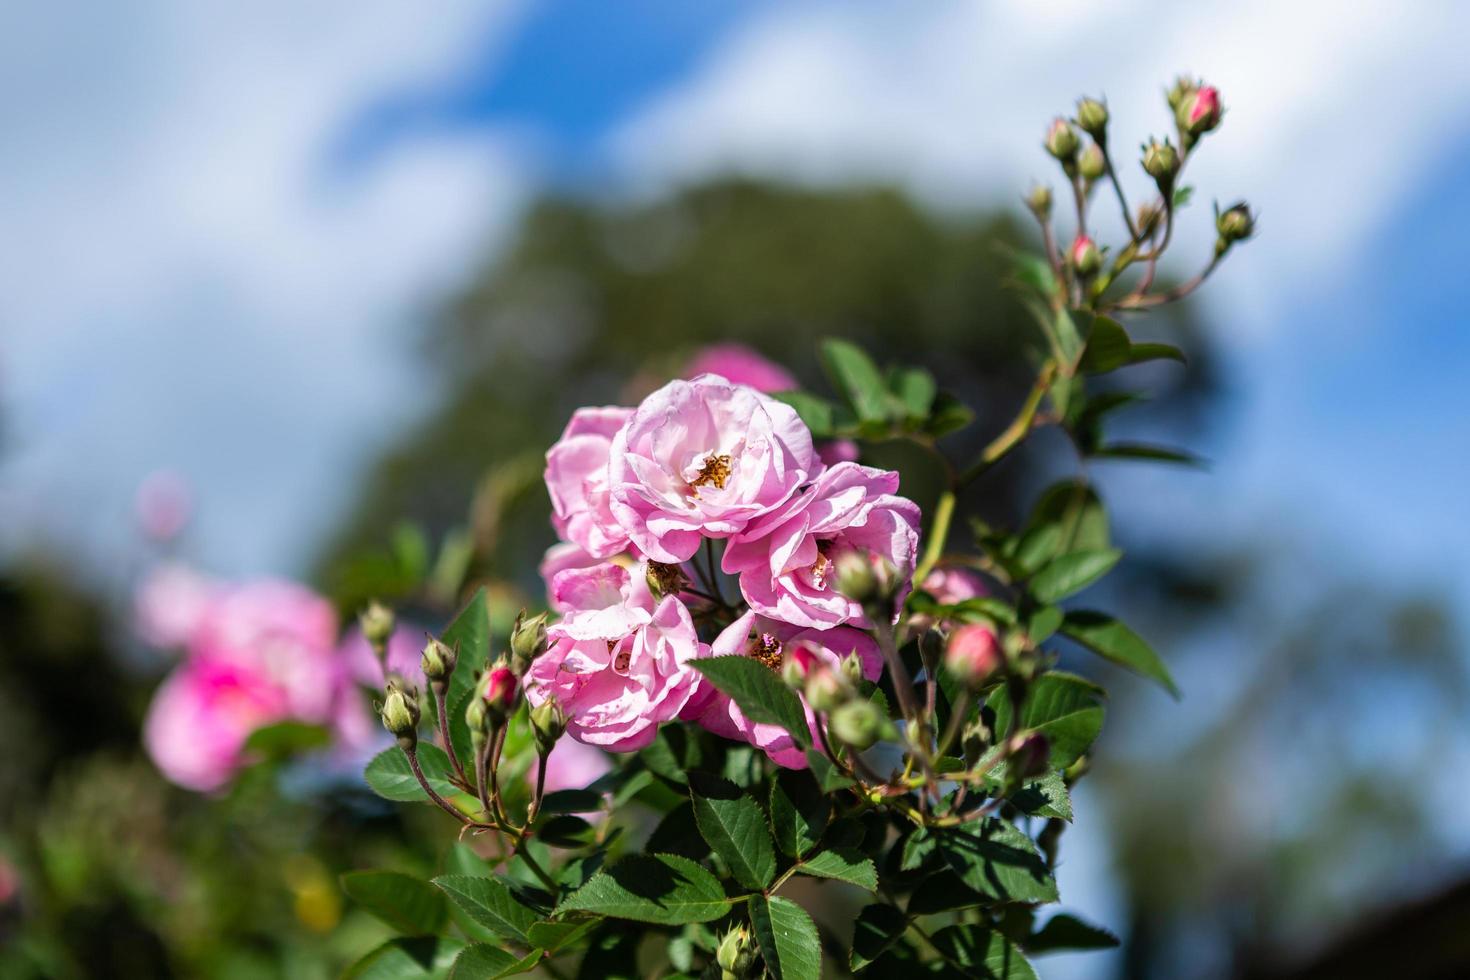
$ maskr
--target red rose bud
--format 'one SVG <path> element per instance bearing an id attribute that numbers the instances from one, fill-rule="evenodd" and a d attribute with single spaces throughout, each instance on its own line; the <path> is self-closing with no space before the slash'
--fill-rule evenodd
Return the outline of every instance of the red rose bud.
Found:
<path id="1" fill-rule="evenodd" d="M 945 652 L 945 668 L 951 675 L 971 689 L 979 689 L 1002 666 L 1004 657 L 995 633 L 987 626 L 979 624 L 969 624 L 958 627 L 951 633 Z"/>
<path id="2" fill-rule="evenodd" d="M 1033 732 L 1029 734 L 1017 736 L 1012 742 L 1010 748 L 1010 770 L 1017 778 L 1024 779 L 1044 774 L 1048 768 L 1050 749 L 1048 738 L 1039 733 Z"/>
<path id="3" fill-rule="evenodd" d="M 1099 145 L 1092 143 L 1084 150 L 1078 162 L 1078 173 L 1089 181 L 1095 181 L 1103 176 L 1106 172 L 1106 162 L 1102 151 Z"/>
<path id="4" fill-rule="evenodd" d="M 518 682 L 516 676 L 507 664 L 501 661 L 491 668 L 484 679 L 483 698 L 487 708 L 492 716 L 501 720 L 508 716 L 515 704 L 517 694 Z"/>
<path id="5" fill-rule="evenodd" d="M 1109 119 L 1109 114 L 1105 104 L 1101 101 L 1085 97 L 1078 101 L 1076 120 L 1079 127 L 1099 142 L 1104 142 L 1106 135 L 1106 129 Z"/>
<path id="6" fill-rule="evenodd" d="M 1046 150 L 1057 159 L 1065 163 L 1070 163 L 1074 159 L 1079 147 L 1079 140 L 1076 130 L 1066 119 L 1058 117 L 1052 123 L 1043 142 Z"/>
<path id="7" fill-rule="evenodd" d="M 796 646 L 785 652 L 782 661 L 782 679 L 789 687 L 800 690 L 804 687 L 809 676 L 822 666 L 820 661 L 810 649 L 803 646 Z"/>
<path id="8" fill-rule="evenodd" d="M 1196 137 L 1216 129 L 1221 121 L 1222 112 L 1218 89 L 1212 86 L 1205 86 L 1197 89 L 1184 98 L 1176 110 L 1176 120 L 1181 132 Z"/>
<path id="9" fill-rule="evenodd" d="M 1097 272 L 1101 264 L 1101 254 L 1093 241 L 1085 235 L 1079 235 L 1074 241 L 1069 251 L 1069 259 L 1073 267 L 1079 275 L 1088 276 Z"/>

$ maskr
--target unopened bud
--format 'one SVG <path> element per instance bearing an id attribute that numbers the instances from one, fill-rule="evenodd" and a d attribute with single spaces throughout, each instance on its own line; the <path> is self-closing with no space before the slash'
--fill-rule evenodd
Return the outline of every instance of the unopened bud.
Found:
<path id="1" fill-rule="evenodd" d="M 1075 129 L 1066 119 L 1058 117 L 1051 123 L 1044 141 L 1045 148 L 1055 158 L 1064 163 L 1072 163 L 1079 148 L 1079 138 Z"/>
<path id="2" fill-rule="evenodd" d="M 393 633 L 395 626 L 395 615 L 389 608 L 374 600 L 359 614 L 358 621 L 363 635 L 372 648 L 381 655 Z"/>
<path id="3" fill-rule="evenodd" d="M 516 676 L 523 675 L 535 659 L 545 652 L 547 645 L 547 613 L 542 613 L 527 619 L 524 609 L 517 617 L 510 639 L 510 667 Z"/>
<path id="4" fill-rule="evenodd" d="M 1080 99 L 1077 106 L 1076 121 L 1080 128 L 1100 143 L 1106 140 L 1106 129 L 1109 119 L 1109 114 L 1105 104 L 1100 101 L 1087 97 Z"/>
<path id="5" fill-rule="evenodd" d="M 789 687 L 799 690 L 803 689 L 809 676 L 822 666 L 820 661 L 810 649 L 804 646 L 796 645 L 785 651 L 782 657 L 781 670 L 783 682 Z"/>
<path id="6" fill-rule="evenodd" d="M 1036 185 L 1029 192 L 1025 199 L 1026 205 L 1039 221 L 1044 222 L 1050 219 L 1053 203 L 1052 189 L 1043 185 Z"/>
<path id="7" fill-rule="evenodd" d="M 515 706 L 518 687 L 517 678 L 505 661 L 501 660 L 492 666 L 485 676 L 482 692 L 482 697 L 492 723 L 497 724 L 503 723 Z"/>
<path id="8" fill-rule="evenodd" d="M 865 678 L 863 661 L 854 649 L 840 663 L 841 672 L 845 680 L 850 684 L 855 686 L 862 682 Z"/>
<path id="9" fill-rule="evenodd" d="M 1010 744 L 1009 767 L 1015 778 L 1024 779 L 1044 774 L 1047 770 L 1050 754 L 1049 740 L 1041 733 L 1034 732 L 1016 736 Z"/>
<path id="10" fill-rule="evenodd" d="M 555 744 L 565 731 L 567 719 L 565 712 L 554 694 L 530 711 L 530 721 L 538 754 L 544 756 L 550 754 Z"/>
<path id="11" fill-rule="evenodd" d="M 848 599 L 861 605 L 865 605 L 878 595 L 878 583 L 873 564 L 865 554 L 857 551 L 845 551 L 837 557 L 835 581 L 837 591 Z"/>
<path id="12" fill-rule="evenodd" d="M 1158 201 L 1151 201 L 1140 205 L 1138 209 L 1137 219 L 1138 233 L 1140 237 L 1146 239 L 1157 228 L 1163 217 L 1163 210 Z"/>
<path id="13" fill-rule="evenodd" d="M 826 713 L 832 712 L 849 700 L 853 693 L 851 689 L 839 675 L 825 666 L 811 672 L 807 678 L 804 689 L 807 701 L 813 710 Z"/>
<path id="14" fill-rule="evenodd" d="M 717 948 L 716 961 L 722 972 L 722 980 L 740 980 L 748 975 L 754 965 L 756 956 L 756 948 L 747 926 L 741 925 L 733 928 L 722 937 Z"/>
<path id="15" fill-rule="evenodd" d="M 1069 250 L 1069 261 L 1079 275 L 1088 276 L 1095 274 L 1101 266 L 1101 254 L 1094 242 L 1088 237 L 1080 234 L 1073 242 Z"/>
<path id="16" fill-rule="evenodd" d="M 1144 147 L 1142 162 L 1143 169 L 1153 178 L 1161 189 L 1167 192 L 1179 170 L 1180 162 L 1177 150 L 1165 138 L 1164 142 L 1154 141 Z"/>
<path id="17" fill-rule="evenodd" d="M 1172 87 L 1166 92 L 1166 99 L 1171 110 L 1177 113 L 1180 107 L 1198 88 L 1198 82 L 1185 76 L 1179 76 Z"/>
<path id="18" fill-rule="evenodd" d="M 413 748 L 417 740 L 417 731 L 420 715 L 416 692 L 410 687 L 406 688 L 396 682 L 390 681 L 385 690 L 385 698 L 381 711 L 381 719 L 385 729 L 397 739 L 399 746 L 405 749 Z"/>
<path id="19" fill-rule="evenodd" d="M 1081 176 L 1090 181 L 1095 181 L 1106 174 L 1106 162 L 1101 147 L 1095 143 L 1091 143 L 1082 153 L 1078 163 L 1078 171 Z"/>
<path id="20" fill-rule="evenodd" d="M 1246 202 L 1240 202 L 1223 211 L 1218 213 L 1216 220 L 1217 230 L 1221 241 L 1227 247 L 1237 241 L 1248 239 L 1254 231 L 1254 219 Z"/>
<path id="21" fill-rule="evenodd" d="M 436 687 L 447 684 L 457 665 L 457 651 L 437 638 L 430 637 L 423 650 L 421 660 L 421 668 L 427 680 Z"/>
<path id="22" fill-rule="evenodd" d="M 955 629 L 950 635 L 946 649 L 944 663 L 946 670 L 957 680 L 972 690 L 979 690 L 1003 665 L 1004 657 L 994 631 L 990 627 L 980 624 L 966 624 Z"/>
<path id="23" fill-rule="evenodd" d="M 860 751 L 870 748 L 880 737 L 886 720 L 875 704 L 865 700 L 851 700 L 837 707 L 830 716 L 829 723 L 832 733 L 841 741 Z"/>
<path id="24" fill-rule="evenodd" d="M 655 599 L 660 599 L 667 595 L 679 593 L 690 584 L 679 565 L 662 563 L 650 560 L 645 567 L 645 579 L 647 586 Z"/>
<path id="25" fill-rule="evenodd" d="M 491 723 L 490 715 L 486 703 L 482 697 L 471 697 L 465 711 L 465 721 L 470 734 L 473 746 L 477 749 L 485 742 L 490 731 Z"/>
<path id="26" fill-rule="evenodd" d="M 1176 121 L 1181 133 L 1193 137 L 1197 137 L 1218 128 L 1222 115 L 1218 89 L 1212 86 L 1204 86 L 1195 90 L 1183 99 L 1176 109 Z"/>

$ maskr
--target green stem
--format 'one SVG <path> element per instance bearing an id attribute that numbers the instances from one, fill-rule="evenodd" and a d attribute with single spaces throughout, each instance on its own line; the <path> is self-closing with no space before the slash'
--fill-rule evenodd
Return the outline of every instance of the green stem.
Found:
<path id="1" fill-rule="evenodd" d="M 914 573 L 913 579 L 915 586 L 919 588 L 937 564 L 944 551 L 956 504 L 956 493 L 952 490 L 946 490 L 940 496 L 936 506 L 928 540 L 921 560 Z"/>

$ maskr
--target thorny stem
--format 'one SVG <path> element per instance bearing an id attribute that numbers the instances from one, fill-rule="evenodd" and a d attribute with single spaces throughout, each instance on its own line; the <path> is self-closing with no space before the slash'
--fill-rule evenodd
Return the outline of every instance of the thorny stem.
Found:
<path id="1" fill-rule="evenodd" d="M 436 704 L 440 740 L 443 748 L 446 753 L 459 780 L 463 784 L 468 785 L 467 777 L 455 750 L 450 734 L 450 728 L 446 712 L 446 684 L 435 682 L 432 686 Z"/>
<path id="2" fill-rule="evenodd" d="M 473 820 L 441 796 L 428 782 L 422 770 L 415 747 L 401 747 L 407 758 L 412 772 L 422 788 L 431 801 L 461 822 L 468 826 L 489 829 L 493 826 Z"/>

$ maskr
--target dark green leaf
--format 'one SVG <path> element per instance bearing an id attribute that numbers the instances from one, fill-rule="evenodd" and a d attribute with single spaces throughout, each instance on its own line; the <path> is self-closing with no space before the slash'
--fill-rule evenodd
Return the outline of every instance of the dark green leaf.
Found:
<path id="1" fill-rule="evenodd" d="M 483 587 L 478 590 L 444 631 L 441 640 L 458 651 L 458 661 L 446 693 L 446 707 L 452 744 L 462 763 L 470 759 L 472 752 L 468 728 L 464 719 L 464 711 L 474 685 L 475 674 L 488 664 L 490 649 L 490 627 L 486 594 Z M 436 701 L 430 697 L 428 714 L 431 721 L 437 721 Z"/>
<path id="2" fill-rule="evenodd" d="M 924 427 L 926 433 L 936 438 L 966 427 L 974 421 L 975 413 L 971 408 L 946 392 L 940 392 L 936 397 Z"/>
<path id="3" fill-rule="evenodd" d="M 422 980 L 426 978 L 443 978 L 447 976 L 455 960 L 465 946 L 463 941 L 439 937 L 401 937 L 382 944 L 348 967 L 342 974 L 343 980 Z"/>
<path id="4" fill-rule="evenodd" d="M 1061 609 L 1055 606 L 1043 606 L 1032 613 L 1028 626 L 1028 637 L 1033 644 L 1038 645 L 1053 636 L 1063 621 L 1063 614 Z"/>
<path id="5" fill-rule="evenodd" d="M 518 900 L 504 882 L 498 878 L 463 875 L 443 875 L 434 879 L 433 883 L 448 894 L 451 900 L 477 923 L 503 938 L 522 943 L 528 942 L 526 931 L 540 916 Z"/>
<path id="6" fill-rule="evenodd" d="M 803 861 L 798 865 L 798 871 L 802 874 L 843 881 L 871 891 L 876 891 L 878 882 L 875 863 L 860 852 L 843 848 L 822 851 Z"/>
<path id="7" fill-rule="evenodd" d="M 1116 619 L 1097 611 L 1075 611 L 1067 614 L 1061 627 L 1063 633 L 1104 658 L 1157 682 L 1177 699 L 1179 691 L 1166 666 L 1155 651 L 1140 637 L 1124 624 Z"/>
<path id="8" fill-rule="evenodd" d="M 907 921 L 902 912 L 894 906 L 885 904 L 872 904 L 862 909 L 857 918 L 849 964 L 854 972 L 862 970 L 892 945 L 905 930 Z"/>
<path id="9" fill-rule="evenodd" d="M 730 869 L 737 881 L 751 889 L 763 889 L 773 880 L 776 872 L 775 856 L 766 822 L 766 815 L 753 797 L 731 782 L 707 773 L 693 772 L 689 774 L 691 801 L 696 822 L 704 838 Z"/>
<path id="10" fill-rule="evenodd" d="M 755 895 L 748 900 L 750 920 L 767 969 L 776 980 L 821 980 L 821 947 L 819 934 L 813 921 L 800 906 L 786 898 Z"/>
<path id="11" fill-rule="evenodd" d="M 826 438 L 834 435 L 835 406 L 827 400 L 803 391 L 772 392 L 771 397 L 792 407 L 807 426 L 815 438 Z"/>
<path id="12" fill-rule="evenodd" d="M 637 963 L 637 948 L 642 937 L 641 933 L 628 929 L 625 923 L 610 920 L 603 923 L 592 936 L 578 969 L 577 980 L 644 980 Z"/>
<path id="13" fill-rule="evenodd" d="M 1119 939 L 1109 931 L 1085 922 L 1067 914 L 1057 914 L 1050 919 L 1043 928 L 1025 940 L 1025 948 L 1028 953 L 1035 954 L 1063 951 L 1082 951 L 1114 948 L 1120 945 Z"/>
<path id="14" fill-rule="evenodd" d="M 1105 316 L 1098 316 L 1093 320 L 1085 351 L 1078 367 L 1084 372 L 1093 374 L 1109 372 L 1130 363 L 1132 344 L 1126 331 L 1117 321 Z"/>
<path id="15" fill-rule="evenodd" d="M 960 924 L 948 926 L 934 934 L 933 943 L 947 960 L 964 968 L 965 975 L 986 980 L 1037 980 L 1037 975 L 1018 948 L 999 932 L 979 925 Z"/>
<path id="16" fill-rule="evenodd" d="M 993 817 L 955 827 L 929 831 L 936 837 L 936 850 L 953 871 L 970 889 L 995 901 L 1045 902 L 1057 900 L 1056 884 L 1030 838 L 1006 821 Z"/>
<path id="17" fill-rule="evenodd" d="M 730 901 L 716 878 L 693 861 L 673 855 L 630 855 L 595 875 L 587 884 L 564 900 L 557 913 L 579 910 L 620 918 L 665 925 L 710 921 L 721 917 L 729 911 Z"/>
<path id="18" fill-rule="evenodd" d="M 497 980 L 527 972 L 534 968 L 541 958 L 539 952 L 534 952 L 523 959 L 518 959 L 511 954 L 491 945 L 481 943 L 467 946 L 455 960 L 448 980 Z"/>
<path id="19" fill-rule="evenodd" d="M 575 815 L 553 815 L 542 823 L 536 831 L 536 839 L 548 845 L 565 848 L 573 848 L 582 846 L 588 843 L 594 834 L 594 828 L 588 821 Z"/>
<path id="20" fill-rule="evenodd" d="M 830 379 L 859 418 L 865 422 L 886 421 L 890 416 L 890 403 L 887 388 L 877 367 L 863 350 L 850 342 L 836 339 L 827 339 L 821 343 L 821 358 Z"/>
<path id="21" fill-rule="evenodd" d="M 1122 557 L 1122 551 L 1115 549 L 1075 551 L 1055 558 L 1033 576 L 1030 585 L 1033 596 L 1039 601 L 1045 603 L 1054 603 L 1083 589 L 1106 575 Z"/>
<path id="22" fill-rule="evenodd" d="M 889 371 L 888 382 L 889 389 L 904 409 L 906 420 L 912 423 L 921 422 L 929 416 L 937 394 L 937 386 L 933 377 L 929 372 L 919 368 L 894 368 Z"/>
<path id="23" fill-rule="evenodd" d="M 775 839 L 782 852 L 791 857 L 799 857 L 815 849 L 825 831 L 830 813 L 830 801 L 809 771 L 782 769 L 778 771 L 772 782 L 769 809 Z"/>
<path id="24" fill-rule="evenodd" d="M 430 802 L 413 773 L 407 758 L 401 749 L 395 746 L 381 752 L 366 767 L 364 775 L 369 786 L 379 795 L 387 799 L 402 802 Z M 428 782 L 444 798 L 453 798 L 459 792 L 449 780 L 449 764 L 447 756 L 438 747 L 421 741 L 416 748 L 421 768 Z"/>
<path id="25" fill-rule="evenodd" d="M 1022 812 L 1030 816 L 1062 819 L 1071 822 L 1073 814 L 1070 796 L 1064 780 L 1059 772 L 1050 772 L 1040 778 L 1029 781 L 1009 798 L 1009 802 Z M 993 777 L 987 784 L 993 793 L 1006 784 L 1006 766 L 1002 763 L 988 774 Z"/>
<path id="26" fill-rule="evenodd" d="M 1153 461 L 1201 467 L 1205 466 L 1205 459 L 1183 450 L 1138 443 L 1112 443 L 1093 449 L 1089 454 L 1092 458 L 1109 459 Z"/>
<path id="27" fill-rule="evenodd" d="M 598 925 L 599 919 L 574 919 L 566 921 L 542 921 L 534 923 L 526 930 L 530 945 L 538 949 L 544 949 L 553 952 L 576 943 Z"/>
<path id="28" fill-rule="evenodd" d="M 603 798 L 602 794 L 587 790 L 565 789 L 545 794 L 540 811 L 547 814 L 568 813 L 574 814 L 593 812 L 601 809 Z"/>
<path id="29" fill-rule="evenodd" d="M 356 871 L 341 875 L 341 885 L 349 897 L 400 932 L 409 935 L 430 935 L 439 931 L 444 924 L 447 912 L 444 896 L 424 881 L 408 875 L 389 871 Z"/>
<path id="30" fill-rule="evenodd" d="M 692 803 L 685 800 L 666 814 L 649 837 L 645 850 L 651 853 L 666 853 L 678 855 L 696 861 L 703 859 L 711 850 L 698 828 Z"/>
<path id="31" fill-rule="evenodd" d="M 814 748 L 806 751 L 810 771 L 823 792 L 830 793 L 855 785 L 854 781 L 843 773 L 832 761 L 820 751 Z"/>
<path id="32" fill-rule="evenodd" d="M 1183 351 L 1172 345 L 1160 343 L 1136 343 L 1132 345 L 1130 356 L 1130 363 L 1135 364 L 1155 360 L 1164 359 L 1173 360 L 1182 364 L 1187 363 L 1187 359 Z"/>
<path id="33" fill-rule="evenodd" d="M 1103 550 L 1110 546 L 1110 533 L 1107 513 L 1093 488 L 1081 481 L 1068 480 L 1051 485 L 1040 496 L 1028 520 L 1028 528 L 1054 525 L 1060 529 L 1058 550 L 1047 558 L 1075 550 Z"/>
<path id="34" fill-rule="evenodd" d="M 721 656 L 691 661 L 692 665 L 721 691 L 731 697 L 749 720 L 778 725 L 789 732 L 798 745 L 805 747 L 811 745 L 811 735 L 803 708 L 795 693 L 781 681 L 777 674 L 753 658 L 741 656 Z"/>
<path id="35" fill-rule="evenodd" d="M 1086 751 L 1101 730 L 1104 714 L 1101 689 L 1079 677 L 1059 671 L 1049 671 L 1031 683 L 1021 714 L 1019 730 L 1035 730 L 1046 736 L 1051 748 L 1049 769 L 1065 769 Z M 999 689 L 988 698 L 987 706 L 995 712 L 995 731 L 1005 732 L 1010 730 L 1011 705 L 1004 689 Z"/>

